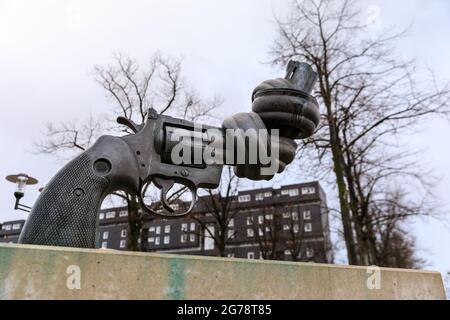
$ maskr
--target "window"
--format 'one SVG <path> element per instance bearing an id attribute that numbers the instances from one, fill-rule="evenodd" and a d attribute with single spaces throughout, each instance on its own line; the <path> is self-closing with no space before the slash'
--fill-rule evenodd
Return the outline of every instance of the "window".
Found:
<path id="1" fill-rule="evenodd" d="M 229 258 L 234 258 L 235 257 L 234 253 L 228 253 L 227 256 Z"/>
<path id="2" fill-rule="evenodd" d="M 165 229 L 165 233 L 170 233 L 170 227 L 171 229 L 170 225 L 166 225 L 164 231 Z"/>
<path id="3" fill-rule="evenodd" d="M 282 215 L 283 218 L 290 218 L 291 214 L 290 212 L 284 212 Z"/>
<path id="4" fill-rule="evenodd" d="M 102 243 L 101 247 L 103 248 L 107 248 L 107 244 L 109 244 L 105 241 L 103 242 Z"/>
<path id="5" fill-rule="evenodd" d="M 254 235 L 254 230 L 252 229 L 247 229 L 247 236 L 249 237 L 253 237 Z"/>
<path id="6" fill-rule="evenodd" d="M 293 229 L 294 233 L 298 233 L 299 231 L 299 225 L 297 224 L 296 223 L 293 227 Z"/>
<path id="7" fill-rule="evenodd" d="M 161 232 L 161 226 L 157 226 L 156 229 L 156 234 L 160 234 Z"/>
<path id="8" fill-rule="evenodd" d="M 292 220 L 294 221 L 298 221 L 298 212 L 294 211 L 292 213 Z"/>
<path id="9" fill-rule="evenodd" d="M 104 213 L 100 213 L 99 218 L 101 220 L 103 220 L 105 218 L 105 214 Z"/>
<path id="10" fill-rule="evenodd" d="M 120 243 L 120 248 L 125 248 L 126 246 L 126 240 L 121 240 Z"/>
<path id="11" fill-rule="evenodd" d="M 170 236 L 164 236 L 163 244 L 164 243 L 165 244 L 169 244 L 170 242 Z"/>
<path id="12" fill-rule="evenodd" d="M 285 250 L 284 253 L 286 255 L 291 255 L 291 251 L 289 250 Z"/>
<path id="13" fill-rule="evenodd" d="M 115 211 L 111 211 L 109 213 L 108 211 L 105 215 L 107 220 L 108 219 L 115 218 L 116 214 L 116 213 Z"/>
<path id="14" fill-rule="evenodd" d="M 234 227 L 234 218 L 233 218 L 229 220 L 229 225 L 227 226 L 231 227 Z"/>
<path id="15" fill-rule="evenodd" d="M 304 211 L 303 212 L 303 219 L 306 220 L 311 220 L 311 214 L 310 210 L 306 210 Z"/>
<path id="16" fill-rule="evenodd" d="M 13 224 L 12 229 L 13 230 L 19 230 L 21 226 L 20 222 L 19 224 Z"/>
<path id="17" fill-rule="evenodd" d="M 195 238 L 196 238 L 194 234 L 190 234 L 190 242 L 195 242 Z"/>
<path id="18" fill-rule="evenodd" d="M 155 240 L 155 245 L 160 245 L 160 237 L 156 237 Z"/>
<path id="19" fill-rule="evenodd" d="M 155 226 L 151 226 L 149 229 L 149 232 L 155 232 Z"/>
<path id="20" fill-rule="evenodd" d="M 119 217 L 127 217 L 128 215 L 128 211 L 126 210 L 122 210 L 120 211 L 119 212 Z"/>
<path id="21" fill-rule="evenodd" d="M 264 197 L 272 197 L 272 192 L 268 191 L 270 192 L 265 192 L 264 195 Z"/>
<path id="22" fill-rule="evenodd" d="M 315 187 L 302 187 L 301 191 L 302 195 L 304 195 L 315 194 Z"/>
<path id="23" fill-rule="evenodd" d="M 128 230 L 124 229 L 122 230 L 121 231 L 121 237 L 123 238 L 127 236 L 127 231 Z"/>
<path id="24" fill-rule="evenodd" d="M 258 218 L 258 222 L 259 224 L 263 224 L 264 222 L 264 216 L 263 215 L 259 215 Z"/>
<path id="25" fill-rule="evenodd" d="M 258 228 L 258 232 L 259 236 L 263 236 L 264 234 L 263 235 L 263 230 L 260 228 Z"/>
<path id="26" fill-rule="evenodd" d="M 188 230 L 188 224 L 187 223 L 183 223 L 181 226 L 181 231 L 183 232 L 187 232 Z"/>
<path id="27" fill-rule="evenodd" d="M 249 195 L 242 195 L 238 197 L 238 202 L 249 202 L 251 200 L 251 196 Z"/>
<path id="28" fill-rule="evenodd" d="M 252 216 L 248 216 L 247 219 L 247 225 L 252 225 L 253 223 L 253 217 Z"/>
<path id="29" fill-rule="evenodd" d="M 256 201 L 260 201 L 264 199 L 264 195 L 263 193 L 259 193 L 255 195 L 255 199 Z"/>
<path id="30" fill-rule="evenodd" d="M 273 214 L 266 214 L 265 217 L 266 220 L 273 220 Z"/>
<path id="31" fill-rule="evenodd" d="M 211 224 L 206 226 L 205 234 L 204 239 L 204 249 L 207 250 L 213 250 L 215 247 L 215 243 L 213 238 L 215 234 L 215 228 L 214 224 Z"/>
<path id="32" fill-rule="evenodd" d="M 109 237 L 109 231 L 104 231 L 103 234 L 102 238 L 105 240 L 107 240 Z"/>
<path id="33" fill-rule="evenodd" d="M 149 237 L 148 240 L 149 243 L 154 243 L 155 242 L 155 238 L 153 237 Z"/>
<path id="34" fill-rule="evenodd" d="M 283 230 L 286 231 L 288 231 L 290 229 L 289 226 L 290 225 L 284 224 L 283 226 Z"/>
<path id="35" fill-rule="evenodd" d="M 299 191 L 296 187 L 295 189 L 289 189 L 288 193 L 290 197 L 298 196 L 299 195 Z"/>
<path id="36" fill-rule="evenodd" d="M 248 252 L 247 254 L 247 258 L 250 259 L 255 259 L 255 253 L 253 252 Z"/>
<path id="37" fill-rule="evenodd" d="M 304 227 L 305 232 L 311 232 L 312 230 L 312 224 L 310 223 L 306 223 L 305 225 L 305 229 Z"/>
<path id="38" fill-rule="evenodd" d="M 306 248 L 306 255 L 308 258 L 312 258 L 314 256 L 314 252 L 313 248 L 308 248 L 310 247 Z"/>
<path id="39" fill-rule="evenodd" d="M 181 237 L 181 241 L 180 239 L 181 243 L 186 243 L 187 241 L 187 234 L 182 234 Z"/>
<path id="40" fill-rule="evenodd" d="M 266 232 L 270 232 L 270 227 L 268 226 L 266 226 L 265 229 Z"/>
<path id="41" fill-rule="evenodd" d="M 281 191 L 281 195 L 285 195 L 289 194 L 289 190 L 286 189 Z"/>
<path id="42" fill-rule="evenodd" d="M 190 231 L 195 231 L 196 227 L 196 226 L 195 222 L 191 222 L 190 225 Z"/>
<path id="43" fill-rule="evenodd" d="M 228 238 L 230 239 L 234 239 L 235 233 L 235 231 L 233 230 L 228 230 Z"/>

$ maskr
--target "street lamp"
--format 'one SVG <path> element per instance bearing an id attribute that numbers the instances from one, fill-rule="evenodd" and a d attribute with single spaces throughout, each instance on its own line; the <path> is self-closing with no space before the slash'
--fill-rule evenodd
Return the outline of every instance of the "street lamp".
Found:
<path id="1" fill-rule="evenodd" d="M 38 180 L 26 174 L 20 173 L 21 174 L 9 175 L 6 178 L 7 181 L 17 184 L 17 188 L 15 192 L 14 193 L 16 200 L 14 208 L 16 210 L 21 210 L 26 212 L 30 212 L 32 208 L 28 206 L 21 204 L 20 205 L 20 200 L 24 197 L 26 185 L 34 185 L 38 183 Z"/>

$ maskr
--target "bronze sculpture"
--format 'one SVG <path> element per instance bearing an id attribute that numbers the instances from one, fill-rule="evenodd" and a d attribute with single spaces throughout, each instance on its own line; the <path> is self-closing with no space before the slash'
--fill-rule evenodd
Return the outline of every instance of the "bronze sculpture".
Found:
<path id="1" fill-rule="evenodd" d="M 142 208 L 147 212 L 168 217 L 178 217 L 188 214 L 195 204 L 198 188 L 216 188 L 219 184 L 223 165 L 233 165 L 237 176 L 254 180 L 270 179 L 293 161 L 297 145 L 294 139 L 302 139 L 311 136 L 319 123 L 318 101 L 310 95 L 317 75 L 308 64 L 290 60 L 285 78 L 265 81 L 255 88 L 252 97 L 252 113 L 239 113 L 225 120 L 221 128 L 200 125 L 187 121 L 157 114 L 155 110 L 149 110 L 146 123 L 138 125 L 124 118 L 119 118 L 118 122 L 130 128 L 134 133 L 123 137 L 103 136 L 89 149 L 66 165 L 50 182 L 39 197 L 20 236 L 19 243 L 89 248 L 95 247 L 98 211 L 105 196 L 116 190 L 122 190 L 140 197 Z M 176 182 L 185 186 L 192 192 L 191 206 L 184 212 L 177 212 L 168 204 L 167 193 Z M 146 189 L 151 182 L 161 190 L 162 212 L 154 210 L 146 205 L 142 199 Z M 269 160 L 276 162 L 275 171 L 267 171 L 268 164 L 262 160 L 261 151 L 266 151 Z M 253 145 L 246 138 L 255 137 L 256 161 L 251 161 L 252 156 L 248 151 Z M 206 150 L 216 161 L 211 162 L 203 158 L 195 162 L 196 154 L 204 155 Z M 228 144 L 232 139 L 244 142 L 239 147 L 234 144 L 229 149 Z M 178 154 L 182 158 L 174 161 L 174 149 L 183 151 Z M 211 150 L 208 143 L 223 146 Z M 235 135 L 230 137 L 227 130 L 235 130 Z M 243 152 L 245 157 L 238 161 Z M 248 137 L 245 132 L 253 132 Z"/>

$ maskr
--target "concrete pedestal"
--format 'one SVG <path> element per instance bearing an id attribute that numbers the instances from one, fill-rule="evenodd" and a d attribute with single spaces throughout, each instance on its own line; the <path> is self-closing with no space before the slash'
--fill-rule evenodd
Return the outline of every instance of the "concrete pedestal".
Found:
<path id="1" fill-rule="evenodd" d="M 437 272 L 316 264 L 199 257 L 162 254 L 125 252 L 105 250 L 79 249 L 6 244 L 0 244 L 0 299 L 446 299 L 441 275 Z"/>

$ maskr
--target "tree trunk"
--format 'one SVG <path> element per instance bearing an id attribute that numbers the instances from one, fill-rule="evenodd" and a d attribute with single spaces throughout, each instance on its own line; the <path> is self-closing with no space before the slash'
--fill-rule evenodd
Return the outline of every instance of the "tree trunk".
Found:
<path id="1" fill-rule="evenodd" d="M 141 247 L 139 243 L 140 233 L 141 235 L 142 223 L 143 221 L 141 215 L 139 214 L 139 210 L 140 206 L 136 196 L 128 196 L 128 211 L 129 217 L 128 215 L 129 220 L 128 241 L 128 250 L 133 251 L 141 251 Z"/>
<path id="2" fill-rule="evenodd" d="M 227 231 L 227 227 L 223 226 L 218 226 L 223 230 L 217 230 L 221 233 L 217 236 L 219 236 L 219 240 L 218 247 L 220 257 L 226 257 L 225 251 L 226 249 L 226 243 Z"/>
<path id="3" fill-rule="evenodd" d="M 376 235 L 375 231 L 371 222 L 366 220 L 365 218 L 362 222 L 362 226 L 366 227 L 365 228 L 366 239 L 367 247 L 369 255 L 369 264 L 372 265 L 379 265 L 380 262 L 379 257 L 379 252 L 378 254 Z M 368 204 L 365 200 L 363 207 L 362 205 L 361 211 L 362 217 L 368 217 L 370 216 L 368 210 Z"/>
<path id="4" fill-rule="evenodd" d="M 352 214 L 353 222 L 353 227 L 354 227 L 357 239 L 357 248 L 359 264 L 367 266 L 371 264 L 371 260 L 369 254 L 368 244 L 368 240 L 363 229 L 363 218 L 362 214 L 359 210 L 358 200 L 356 195 L 353 174 L 352 176 L 351 165 L 353 164 L 348 153 L 351 151 L 347 151 L 347 165 L 345 165 L 345 173 L 348 187 L 349 195 L 349 203 Z"/>
<path id="5" fill-rule="evenodd" d="M 338 188 L 338 194 L 340 206 L 340 211 L 342 220 L 344 237 L 347 251 L 348 263 L 352 265 L 360 264 L 357 256 L 355 242 L 353 234 L 352 221 L 349 205 L 347 188 L 344 175 L 344 164 L 342 151 L 340 146 L 337 128 L 331 108 L 331 102 L 328 96 L 323 98 L 327 109 L 327 116 L 330 134 L 330 141 L 332 152 L 332 157 L 337 186 Z"/>

